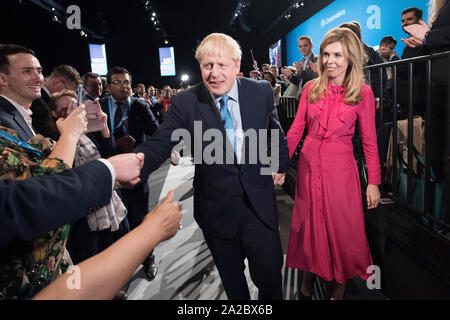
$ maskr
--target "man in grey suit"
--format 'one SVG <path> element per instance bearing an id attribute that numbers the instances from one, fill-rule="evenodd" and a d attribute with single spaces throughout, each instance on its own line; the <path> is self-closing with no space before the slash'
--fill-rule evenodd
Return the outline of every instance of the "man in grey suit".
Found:
<path id="1" fill-rule="evenodd" d="M 282 68 L 282 73 L 288 78 L 290 82 L 298 86 L 298 100 L 301 93 L 304 85 L 309 81 L 317 77 L 319 75 L 311 69 L 311 63 L 317 63 L 317 58 L 312 51 L 313 43 L 310 37 L 304 35 L 298 38 L 298 42 L 299 50 L 303 58 L 298 62 L 294 62 L 294 66 L 297 70 L 297 74 L 293 74 L 287 67 Z"/>
<path id="2" fill-rule="evenodd" d="M 33 137 L 35 133 L 32 127 L 32 123 L 30 106 L 34 100 L 41 97 L 41 89 L 44 82 L 44 78 L 42 74 L 42 68 L 33 51 L 24 47 L 12 44 L 0 45 L 0 125 L 16 130 L 19 138 L 26 141 Z"/>

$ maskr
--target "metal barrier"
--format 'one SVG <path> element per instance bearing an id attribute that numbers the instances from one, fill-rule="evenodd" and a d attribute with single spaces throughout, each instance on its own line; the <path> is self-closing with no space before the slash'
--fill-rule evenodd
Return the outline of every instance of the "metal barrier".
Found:
<path id="1" fill-rule="evenodd" d="M 447 234 L 450 230 L 450 197 L 447 192 L 450 188 L 450 125 L 450 59 L 450 51 L 441 53 L 390 62 L 366 67 L 369 84 L 371 74 L 376 73 L 379 78 L 377 82 L 380 101 L 380 106 L 377 117 L 378 127 L 377 131 L 381 165 L 383 177 L 388 177 L 380 188 L 383 197 L 391 198 L 395 203 L 411 212 L 415 213 L 423 225 L 441 234 Z M 439 125 L 437 121 L 443 121 L 445 130 L 441 134 L 442 139 L 446 137 L 446 145 L 441 146 L 443 150 L 442 164 L 446 179 L 439 180 L 435 177 L 430 159 L 436 156 L 431 144 L 438 139 L 439 131 L 431 129 Z M 282 128 L 287 133 L 295 117 L 298 101 L 294 98 L 282 97 L 278 111 Z M 423 154 L 415 150 L 413 141 L 414 131 L 414 115 L 421 115 L 424 119 L 424 137 L 425 145 Z M 360 140 L 356 129 L 354 138 L 355 154 L 360 172 L 362 187 L 367 183 L 364 179 L 365 163 Z M 422 87 L 425 92 L 425 100 L 424 113 L 414 109 L 414 96 Z M 399 110 L 399 95 L 404 99 L 404 93 L 399 92 L 399 71 L 407 83 L 405 110 Z M 420 68 L 424 68 L 424 79 L 415 79 L 423 85 L 414 90 L 414 70 Z M 392 87 L 390 91 L 385 90 L 385 68 L 392 68 Z M 400 142 L 398 125 L 401 120 L 407 120 L 407 129 L 406 138 Z M 291 165 L 296 168 L 301 142 L 291 161 Z M 446 121 L 435 114 L 438 110 L 442 110 L 442 114 L 446 116 Z M 406 157 L 400 157 L 399 152 L 408 152 Z M 388 146 L 390 141 L 392 149 L 388 156 Z M 440 101 L 445 101 L 445 105 L 437 105 Z M 393 95 L 388 100 L 387 94 Z M 423 170 L 422 176 L 418 171 Z M 392 167 L 386 165 L 391 163 Z"/>
<path id="2" fill-rule="evenodd" d="M 280 97 L 280 104 L 278 107 L 278 111 L 279 119 L 282 129 L 286 135 L 291 126 L 296 114 L 299 102 L 295 97 Z M 295 169 L 297 169 L 297 166 L 300 149 L 302 144 L 302 140 L 293 155 L 290 162 L 291 166 Z"/>
<path id="3" fill-rule="evenodd" d="M 377 71 L 380 99 L 378 138 L 383 177 L 386 173 L 387 164 L 390 160 L 392 164 L 392 174 L 390 182 L 392 192 L 384 185 L 381 189 L 383 195 L 391 197 L 396 203 L 419 215 L 423 224 L 433 230 L 445 234 L 450 231 L 450 227 L 448 223 L 450 216 L 450 197 L 448 197 L 450 168 L 449 146 L 450 138 L 450 97 L 450 52 L 441 53 L 390 62 L 366 67 L 369 72 L 369 83 L 371 71 Z M 398 101 L 401 93 L 398 87 L 400 70 L 406 75 L 407 87 L 407 96 L 406 113 L 399 109 Z M 385 105 L 387 92 L 384 88 L 383 73 L 387 68 L 392 68 L 392 95 L 391 104 Z M 414 98 L 421 90 L 425 90 L 425 103 L 423 111 L 414 108 Z M 415 116 L 423 116 L 424 130 L 423 137 L 418 132 L 419 128 L 414 129 L 416 120 Z M 400 142 L 398 138 L 402 135 L 399 131 L 399 125 L 402 120 L 407 122 L 407 133 Z M 415 146 L 415 134 L 418 139 L 424 138 L 424 152 L 420 152 Z M 385 131 L 390 129 L 386 124 L 385 112 L 392 116 L 392 135 Z M 388 143 L 387 136 L 391 137 L 392 149 L 391 158 L 387 158 L 385 153 Z M 446 141 L 447 145 L 437 145 L 441 150 L 432 149 L 433 142 L 441 139 Z M 432 169 L 431 159 L 443 160 Z M 414 75 L 415 69 L 423 68 L 424 74 Z M 437 171 L 444 171 L 446 175 L 436 176 Z M 439 117 L 439 112 L 446 116 L 446 120 Z M 442 125 L 442 131 L 432 129 Z M 403 112 L 405 119 L 397 118 Z M 422 86 L 418 86 L 414 81 L 419 81 Z M 406 151 L 407 156 L 403 157 L 402 153 Z"/>

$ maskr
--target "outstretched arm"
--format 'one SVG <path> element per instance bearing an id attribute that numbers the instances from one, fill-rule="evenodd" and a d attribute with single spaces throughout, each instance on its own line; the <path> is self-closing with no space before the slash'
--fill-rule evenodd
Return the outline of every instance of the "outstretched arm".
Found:
<path id="1" fill-rule="evenodd" d="M 112 179 L 108 167 L 98 161 L 92 161 L 82 166 L 59 173 L 35 177 L 21 181 L 5 180 L 0 180 L 0 248 L 12 241 L 30 241 L 38 236 L 72 221 L 87 215 L 91 208 L 104 206 L 110 201 L 112 189 Z"/>
<path id="2" fill-rule="evenodd" d="M 36 295 L 33 299 L 40 300 L 89 300 L 112 299 L 120 289 L 129 279 L 151 250 L 160 242 L 170 238 L 178 231 L 182 214 L 180 205 L 173 202 L 173 191 L 170 191 L 160 205 L 151 211 L 140 225 L 102 252 L 89 259 L 84 261 L 78 265 L 79 269 L 71 274 L 66 273 Z M 71 288 L 66 284 L 71 283 L 72 277 L 76 277 L 77 271 L 80 278 L 80 288 Z"/>

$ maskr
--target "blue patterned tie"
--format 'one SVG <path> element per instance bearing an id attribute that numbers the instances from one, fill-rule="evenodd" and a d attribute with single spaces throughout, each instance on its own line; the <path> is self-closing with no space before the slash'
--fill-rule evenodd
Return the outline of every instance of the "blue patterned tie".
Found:
<path id="1" fill-rule="evenodd" d="M 228 110 L 227 105 L 229 97 L 230 96 L 224 95 L 220 100 L 220 108 L 221 118 L 224 124 L 224 127 L 226 131 L 228 137 L 232 145 L 234 150 L 236 149 L 236 142 L 234 128 L 233 122 L 230 111 Z"/>

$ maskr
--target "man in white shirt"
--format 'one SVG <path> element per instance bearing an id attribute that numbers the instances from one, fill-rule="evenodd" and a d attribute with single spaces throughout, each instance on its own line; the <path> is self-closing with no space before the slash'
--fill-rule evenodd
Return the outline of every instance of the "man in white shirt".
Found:
<path id="1" fill-rule="evenodd" d="M 311 69 L 311 63 L 316 63 L 317 58 L 312 51 L 313 45 L 311 38 L 307 36 L 300 36 L 298 40 L 299 51 L 303 57 L 300 61 L 293 64 L 297 71 L 297 74 L 293 74 L 287 67 L 282 68 L 282 73 L 288 77 L 289 81 L 299 87 L 298 92 L 299 96 L 301 94 L 303 86 L 309 81 L 317 77 L 319 75 Z"/>
<path id="2" fill-rule="evenodd" d="M 42 68 L 33 51 L 24 47 L 12 44 L 0 45 L 0 125 L 16 130 L 20 139 L 27 140 L 33 137 L 35 133 L 31 124 L 31 117 L 32 113 L 30 107 L 33 101 L 41 97 L 41 89 L 44 82 L 44 78 L 42 74 Z"/>

